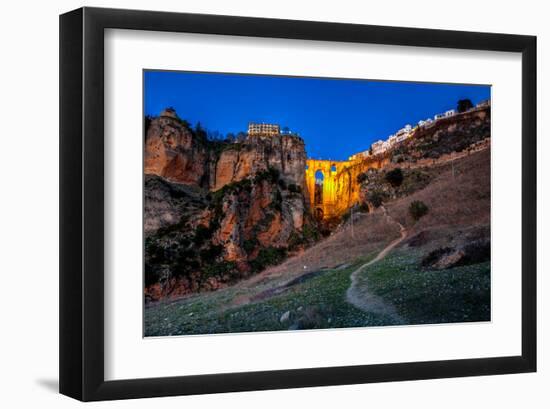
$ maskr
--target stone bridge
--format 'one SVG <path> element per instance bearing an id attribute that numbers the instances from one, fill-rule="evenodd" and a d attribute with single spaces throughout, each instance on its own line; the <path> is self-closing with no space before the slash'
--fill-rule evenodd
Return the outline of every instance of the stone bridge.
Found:
<path id="1" fill-rule="evenodd" d="M 371 168 L 380 168 L 385 164 L 383 160 L 366 160 L 362 159 L 343 161 L 336 161 L 312 159 L 307 159 L 306 164 L 305 183 L 311 209 L 314 215 L 319 219 L 326 219 L 340 216 L 346 212 L 351 206 L 359 202 L 360 196 L 360 187 L 356 177 L 361 173 Z"/>

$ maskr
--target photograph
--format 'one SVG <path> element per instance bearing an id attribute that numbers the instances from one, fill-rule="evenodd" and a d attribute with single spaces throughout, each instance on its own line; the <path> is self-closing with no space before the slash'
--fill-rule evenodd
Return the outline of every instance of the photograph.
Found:
<path id="1" fill-rule="evenodd" d="M 144 70 L 144 187 L 143 208 L 144 260 L 144 333 L 145 337 L 428 324 L 491 321 L 491 85 L 482 84 L 455 84 L 174 71 Z"/>

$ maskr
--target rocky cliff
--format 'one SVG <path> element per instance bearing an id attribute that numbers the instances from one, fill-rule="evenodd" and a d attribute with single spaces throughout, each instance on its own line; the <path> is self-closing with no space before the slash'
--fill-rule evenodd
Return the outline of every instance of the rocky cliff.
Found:
<path id="1" fill-rule="evenodd" d="M 290 252 L 295 252 L 316 238 L 315 226 L 309 215 L 303 193 L 306 156 L 303 139 L 290 135 L 250 137 L 240 142 L 210 141 L 199 131 L 193 130 L 173 112 L 165 111 L 161 116 L 152 119 L 148 127 L 145 144 L 145 194 L 144 207 L 146 297 L 150 300 L 204 290 L 212 290 L 262 270 L 267 266 L 281 261 Z"/>
<path id="2" fill-rule="evenodd" d="M 173 182 L 202 187 L 215 191 L 232 182 L 236 182 L 262 171 L 272 168 L 278 171 L 282 179 L 302 187 L 304 183 L 304 172 L 306 161 L 305 145 L 302 139 L 293 135 L 263 136 L 251 136 L 242 141 L 236 142 L 207 140 L 205 132 L 201 130 L 192 130 L 187 122 L 180 119 L 173 110 L 167 109 L 158 117 L 151 120 L 146 133 L 144 167 L 145 174 L 154 174 Z"/>
<path id="3" fill-rule="evenodd" d="M 205 186 L 206 166 L 209 156 L 206 147 L 206 141 L 204 135 L 196 135 L 185 121 L 180 120 L 175 111 L 169 109 L 162 112 L 160 116 L 151 121 L 146 132 L 144 159 L 144 174 L 155 174 L 171 181 L 198 186 Z"/>

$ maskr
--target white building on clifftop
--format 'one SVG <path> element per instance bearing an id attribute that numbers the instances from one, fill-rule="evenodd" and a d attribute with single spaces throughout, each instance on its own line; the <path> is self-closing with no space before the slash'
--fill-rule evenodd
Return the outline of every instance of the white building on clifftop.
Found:
<path id="1" fill-rule="evenodd" d="M 277 124 L 255 123 L 250 122 L 248 126 L 248 135 L 250 136 L 254 135 L 271 136 L 280 135 L 280 126 Z"/>
<path id="2" fill-rule="evenodd" d="M 374 142 L 371 147 L 372 147 L 372 151 L 373 155 L 376 155 L 385 152 L 390 146 L 388 142 L 386 141 L 379 140 L 375 142 Z"/>

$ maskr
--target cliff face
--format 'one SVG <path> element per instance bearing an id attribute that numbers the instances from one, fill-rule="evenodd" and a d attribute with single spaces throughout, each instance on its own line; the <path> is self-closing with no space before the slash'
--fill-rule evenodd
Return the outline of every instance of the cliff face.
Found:
<path id="1" fill-rule="evenodd" d="M 306 155 L 303 141 L 298 137 L 287 135 L 264 137 L 250 137 L 244 141 L 237 143 L 207 141 L 175 116 L 162 116 L 152 120 L 147 133 L 145 148 L 145 259 L 146 293 L 149 300 L 156 300 L 166 296 L 175 296 L 203 290 L 212 290 L 257 272 L 284 259 L 288 253 L 297 251 L 316 237 L 315 226 L 307 213 L 303 190 Z"/>
<path id="2" fill-rule="evenodd" d="M 278 171 L 283 179 L 300 186 L 304 185 L 304 171 L 306 162 L 305 147 L 302 139 L 288 135 L 262 137 L 258 136 L 250 137 L 244 142 L 227 146 L 220 154 L 211 173 L 210 188 L 216 190 L 231 182 L 239 181 L 252 174 L 272 168 Z"/>
<path id="3" fill-rule="evenodd" d="M 147 132 L 145 142 L 144 169 L 145 174 L 155 174 L 163 177 L 171 181 L 199 186 L 204 185 L 205 166 L 208 156 L 204 142 L 195 137 L 189 128 L 175 117 L 167 115 L 162 115 L 152 121 Z"/>
<path id="4" fill-rule="evenodd" d="M 303 187 L 306 158 L 304 142 L 301 138 L 291 135 L 267 136 L 254 136 L 237 143 L 206 141 L 204 136 L 198 135 L 174 114 L 165 111 L 161 116 L 152 120 L 147 131 L 145 145 L 145 173 L 161 176 L 169 181 L 203 187 L 215 191 L 232 182 L 237 182 L 257 173 L 272 168 L 278 171 L 283 180 Z"/>

